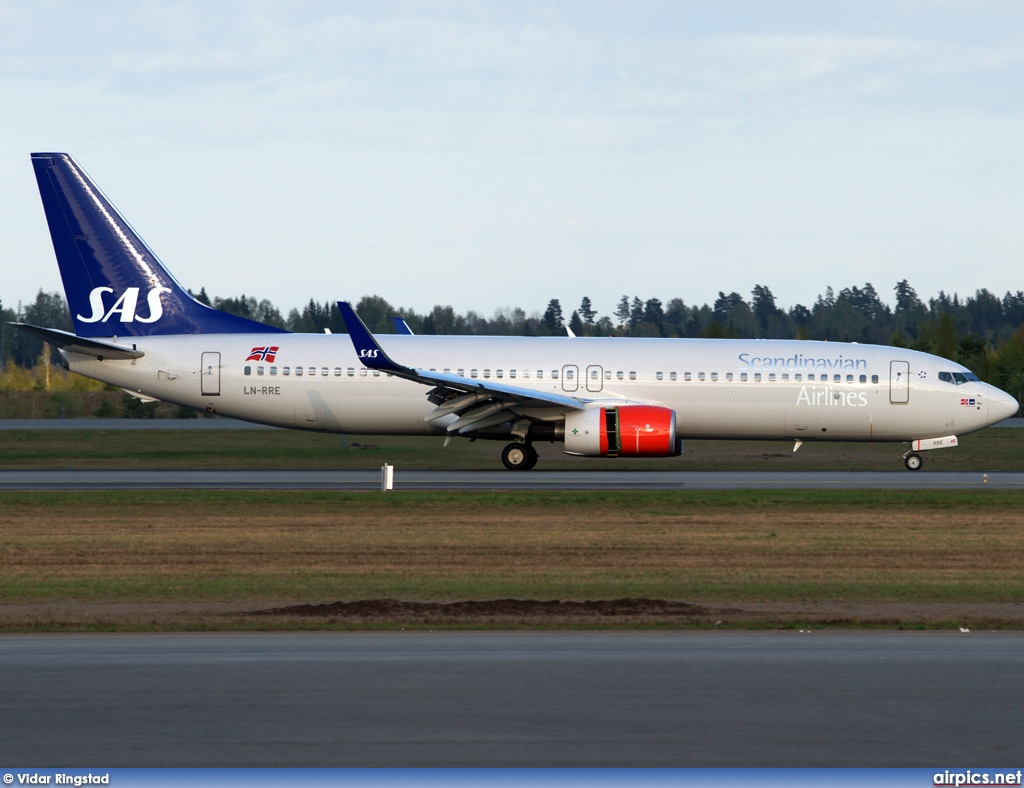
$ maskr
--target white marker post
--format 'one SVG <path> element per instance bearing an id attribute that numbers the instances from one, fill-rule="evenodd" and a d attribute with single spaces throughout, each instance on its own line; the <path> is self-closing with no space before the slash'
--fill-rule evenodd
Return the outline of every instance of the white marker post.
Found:
<path id="1" fill-rule="evenodd" d="M 381 471 L 381 492 L 389 491 L 393 489 L 393 485 L 394 467 L 388 464 L 383 464 Z"/>

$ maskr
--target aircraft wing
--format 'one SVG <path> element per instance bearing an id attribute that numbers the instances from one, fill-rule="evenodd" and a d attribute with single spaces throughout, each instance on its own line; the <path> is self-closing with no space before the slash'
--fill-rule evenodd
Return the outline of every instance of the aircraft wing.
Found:
<path id="1" fill-rule="evenodd" d="M 108 359 L 136 359 L 144 356 L 144 352 L 136 349 L 92 339 L 85 338 L 60 330 L 40 327 L 25 323 L 12 323 L 16 328 L 39 337 L 45 341 L 59 348 L 83 355 L 95 357 L 101 360 Z"/>
<path id="2" fill-rule="evenodd" d="M 348 302 L 340 301 L 338 305 L 359 359 L 366 367 L 432 387 L 427 398 L 438 407 L 424 418 L 429 421 L 455 413 L 460 417 L 446 428 L 451 433 L 466 434 L 510 421 L 515 422 L 520 419 L 519 411 L 524 409 L 551 408 L 564 412 L 568 410 L 583 410 L 589 400 L 547 392 L 541 392 L 490 380 L 481 380 L 400 365 L 388 356 Z"/>

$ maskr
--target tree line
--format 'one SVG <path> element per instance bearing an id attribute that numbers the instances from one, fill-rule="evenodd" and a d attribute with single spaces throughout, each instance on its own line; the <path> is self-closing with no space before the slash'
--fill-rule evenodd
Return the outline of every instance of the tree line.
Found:
<path id="1" fill-rule="evenodd" d="M 942 292 L 924 302 L 905 279 L 893 287 L 895 307 L 889 306 L 870 283 L 834 291 L 830 286 L 813 304 L 781 308 L 768 286 L 755 284 L 748 299 L 738 292 L 720 293 L 712 305 L 687 305 L 682 298 L 663 300 L 623 294 L 612 314 L 600 315 L 587 295 L 567 314 L 558 298 L 550 298 L 545 309 L 528 314 L 521 307 L 499 309 L 489 318 L 471 310 L 461 315 L 450 306 L 436 306 L 427 314 L 392 305 L 380 296 L 364 296 L 355 307 L 362 318 L 375 333 L 394 333 L 393 317 L 401 317 L 415 334 L 538 336 L 566 335 L 566 328 L 578 336 L 781 338 L 810 339 L 892 345 L 922 350 L 962 363 L 981 377 L 1024 401 L 1024 290 L 998 296 L 984 288 L 964 298 Z M 43 357 L 42 342 L 7 325 L 16 321 L 73 331 L 67 305 L 62 295 L 40 291 L 33 303 L 12 309 L 0 306 L 0 363 L 32 369 Z M 229 298 L 209 297 L 204 288 L 193 296 L 214 308 L 292 331 L 346 333 L 337 305 L 312 299 L 301 309 L 292 309 L 285 317 L 272 302 L 244 295 Z"/>

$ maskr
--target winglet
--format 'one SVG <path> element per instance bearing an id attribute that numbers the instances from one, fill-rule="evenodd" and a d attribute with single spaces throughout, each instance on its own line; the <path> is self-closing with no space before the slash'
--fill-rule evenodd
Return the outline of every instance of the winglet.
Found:
<path id="1" fill-rule="evenodd" d="M 396 316 L 392 318 L 397 334 L 406 335 L 414 335 L 414 333 L 403 318 Z"/>
<path id="2" fill-rule="evenodd" d="M 399 365 L 389 358 L 365 324 L 358 316 L 349 302 L 339 301 L 338 306 L 359 360 L 368 368 L 402 375 L 415 374 L 413 370 Z"/>

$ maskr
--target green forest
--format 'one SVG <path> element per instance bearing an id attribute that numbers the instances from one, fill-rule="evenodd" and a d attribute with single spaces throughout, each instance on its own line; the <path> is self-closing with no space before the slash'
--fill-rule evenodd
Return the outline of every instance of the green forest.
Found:
<path id="1" fill-rule="evenodd" d="M 568 329 L 578 336 L 679 337 L 808 339 L 893 345 L 932 353 L 962 363 L 988 382 L 1024 401 L 1024 290 L 999 296 L 983 288 L 966 297 L 940 292 L 924 301 L 906 280 L 900 280 L 887 300 L 869 283 L 835 291 L 830 287 L 810 305 L 780 306 L 768 286 L 756 284 L 748 297 L 736 292 L 720 293 L 713 304 L 689 305 L 681 298 L 662 299 L 623 294 L 612 314 L 600 315 L 586 295 L 576 305 L 550 299 L 543 310 L 527 313 L 522 307 L 498 311 L 489 318 L 472 311 L 460 315 L 449 306 L 436 306 L 426 314 L 392 305 L 379 296 L 364 296 L 355 307 L 364 321 L 376 333 L 394 333 L 393 317 L 403 318 L 415 334 L 439 334 L 541 336 L 564 335 Z M 12 308 L 1 303 L 0 360 L 4 367 L 0 387 L 10 390 L 27 384 L 40 388 L 36 367 L 46 359 L 41 341 L 14 329 L 9 323 L 18 321 L 73 331 L 66 303 L 62 295 L 40 291 L 33 303 Z M 243 295 L 229 298 L 209 297 L 204 289 L 193 295 L 199 300 L 218 309 L 297 332 L 346 333 L 336 304 L 311 298 L 301 311 L 293 308 L 286 317 L 271 301 Z"/>

